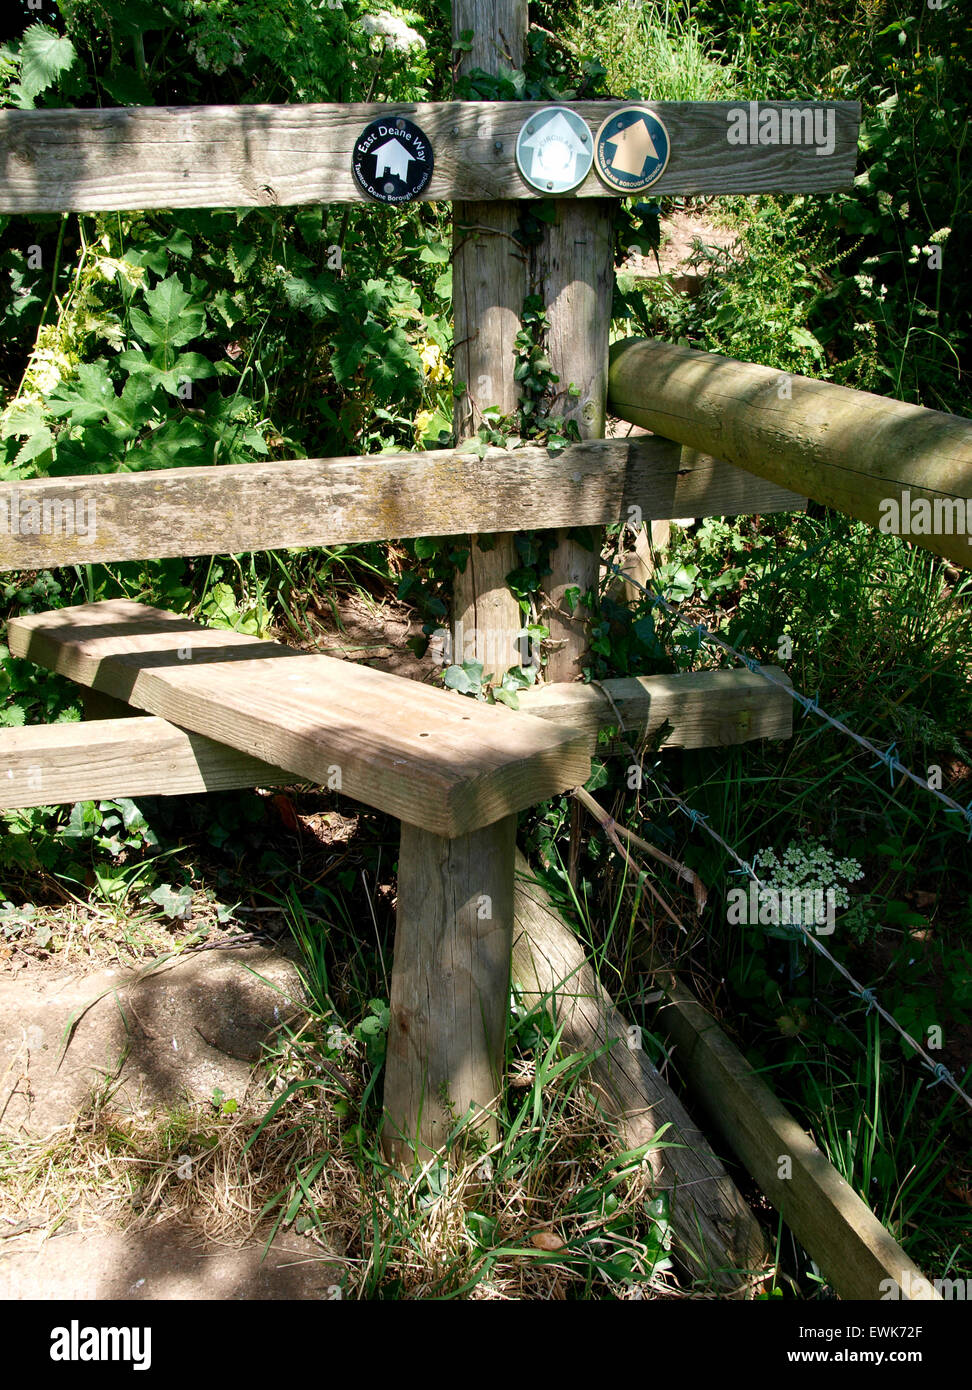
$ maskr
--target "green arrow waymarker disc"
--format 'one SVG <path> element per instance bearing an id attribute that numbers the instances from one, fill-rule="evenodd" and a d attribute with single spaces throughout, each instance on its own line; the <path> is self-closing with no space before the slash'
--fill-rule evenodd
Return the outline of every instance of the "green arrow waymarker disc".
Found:
<path id="1" fill-rule="evenodd" d="M 586 122 L 570 108 L 551 106 L 536 113 L 525 121 L 518 134 L 515 153 L 517 166 L 524 180 L 533 188 L 541 192 L 555 194 L 568 192 L 580 185 L 589 173 L 593 159 L 593 140 Z"/>
<path id="2" fill-rule="evenodd" d="M 632 106 L 617 112 L 602 123 L 595 141 L 595 159 L 598 174 L 605 184 L 616 191 L 626 194 L 636 194 L 652 186 L 660 177 L 667 165 L 671 147 L 669 135 L 660 118 L 646 107 Z"/>

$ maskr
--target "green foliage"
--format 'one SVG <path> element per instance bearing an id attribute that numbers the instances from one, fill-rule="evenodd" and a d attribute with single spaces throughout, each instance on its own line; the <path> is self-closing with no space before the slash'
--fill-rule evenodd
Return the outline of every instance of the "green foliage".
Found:
<path id="1" fill-rule="evenodd" d="M 604 84 L 606 92 L 615 97 L 666 102 L 724 100 L 734 95 L 734 76 L 695 19 L 682 16 L 667 4 L 648 3 L 633 5 L 627 0 L 613 0 L 607 4 L 581 3 L 563 28 L 566 43 L 578 59 L 590 52 L 599 53 L 604 65 Z"/>

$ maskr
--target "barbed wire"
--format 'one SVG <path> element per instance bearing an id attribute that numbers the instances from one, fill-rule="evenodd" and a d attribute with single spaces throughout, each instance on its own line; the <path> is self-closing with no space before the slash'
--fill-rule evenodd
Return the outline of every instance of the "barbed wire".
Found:
<path id="1" fill-rule="evenodd" d="M 873 754 L 879 759 L 873 766 L 888 766 L 893 791 L 895 775 L 900 774 L 945 804 L 949 813 L 961 815 L 969 827 L 967 838 L 972 839 L 972 801 L 966 807 L 903 764 L 896 755 L 896 743 L 892 743 L 888 749 L 882 750 L 865 736 L 858 733 L 841 720 L 822 708 L 816 698 L 811 699 L 790 684 L 769 673 L 756 659 L 741 652 L 703 624 L 684 618 L 674 605 L 613 565 L 608 565 L 608 570 L 640 590 L 653 605 L 661 607 L 685 628 L 697 633 L 701 641 L 717 646 L 766 681 L 787 693 L 804 711 L 804 717 L 811 712 Z"/>
<path id="2" fill-rule="evenodd" d="M 923 1067 L 933 1074 L 932 1088 L 944 1082 L 972 1109 L 972 1100 L 946 1066 L 936 1061 L 878 1001 L 874 991 L 862 985 L 800 920 L 787 925 L 793 930 L 793 941 L 802 936 L 817 953 L 827 960 L 851 986 L 851 992 L 865 1002 L 868 1014 L 873 1010 L 890 1025 L 917 1055 Z M 790 686 L 767 674 L 754 659 L 746 656 L 700 623 L 691 623 L 660 595 L 655 594 L 614 566 L 608 566 L 609 570 L 641 590 L 652 601 L 663 607 L 682 624 L 699 633 L 700 639 L 712 641 L 754 671 L 786 691 L 804 707 L 806 712 L 813 711 L 868 749 L 878 754 L 883 763 L 889 759 L 875 745 L 823 711 L 816 701 L 811 701 Z M 726 839 L 708 823 L 707 815 L 691 806 L 671 788 L 667 782 L 661 781 L 662 793 L 684 814 L 694 827 L 702 829 L 738 866 L 729 873 L 744 874 L 762 890 L 767 888 L 750 862 L 744 859 Z M 960 812 L 972 821 L 972 806 L 964 808 L 917 776 L 910 774 L 913 781 L 950 803 L 950 808 Z M 623 745 L 644 777 L 647 773 L 642 760 L 623 736 Z M 619 734 L 625 733 L 623 720 L 613 699 L 600 682 L 595 682 L 607 697 L 619 722 Z M 909 771 L 894 758 L 892 763 L 904 772 Z"/>

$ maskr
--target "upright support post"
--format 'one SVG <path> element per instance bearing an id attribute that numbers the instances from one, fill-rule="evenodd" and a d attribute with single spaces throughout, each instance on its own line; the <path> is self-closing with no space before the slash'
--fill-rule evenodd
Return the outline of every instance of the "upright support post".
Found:
<path id="1" fill-rule="evenodd" d="M 485 407 L 496 406 L 506 415 L 517 411 L 518 393 L 514 375 L 514 340 L 520 326 L 527 281 L 526 252 L 517 240 L 518 206 L 513 200 L 458 204 L 454 206 L 453 292 L 454 304 L 455 380 L 466 384 L 455 410 L 455 442 L 477 434 Z M 489 549 L 480 549 L 478 536 L 469 536 L 470 552 L 465 571 L 454 579 L 453 627 L 465 647 L 453 656 L 459 665 L 466 657 L 482 660 L 488 673 L 500 674 L 518 661 L 515 637 L 521 626 L 519 605 L 507 587 L 506 577 L 517 565 L 512 534 L 496 534 Z M 496 74 L 502 60 L 517 68 L 523 64 L 528 23 L 526 0 L 458 0 L 453 5 L 454 39 L 472 30 L 472 47 L 461 55 L 459 72 L 477 68 Z M 497 141 L 487 110 L 480 119 L 476 139 Z"/>
<path id="2" fill-rule="evenodd" d="M 563 200 L 558 204 L 556 222 L 549 226 L 535 254 L 535 288 L 543 298 L 548 318 L 548 357 L 560 380 L 551 413 L 576 422 L 583 440 L 604 437 L 609 339 L 613 280 L 613 199 Z M 546 676 L 548 682 L 577 680 L 588 648 L 588 614 L 583 604 L 570 605 L 572 588 L 582 594 L 598 585 L 602 528 L 595 528 L 592 535 L 593 550 L 570 538 L 566 530 L 557 532 L 558 542 L 552 554 L 544 621 L 550 632 Z"/>
<path id="3" fill-rule="evenodd" d="M 443 1152 L 457 1123 L 468 1117 L 470 1124 L 463 1137 L 466 1148 L 471 1138 L 492 1144 L 497 1138 L 496 1101 L 501 1091 L 510 990 L 516 816 L 508 816 L 490 826 L 451 840 L 403 823 L 399 856 L 398 905 L 386 1064 L 384 1146 L 389 1159 L 405 1166 Z"/>

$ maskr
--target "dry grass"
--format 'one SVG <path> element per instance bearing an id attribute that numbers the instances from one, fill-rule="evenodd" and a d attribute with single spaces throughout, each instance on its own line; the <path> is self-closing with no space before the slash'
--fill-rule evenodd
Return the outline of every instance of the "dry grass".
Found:
<path id="1" fill-rule="evenodd" d="M 74 1121 L 47 1140 L 5 1139 L 0 1146 L 0 1190 L 5 1221 L 55 1231 L 69 1217 L 81 1232 L 96 1226 L 136 1231 L 173 1217 L 209 1242 L 233 1246 L 270 1239 L 278 1227 L 304 1236 L 346 1269 L 344 1297 L 410 1299 L 457 1297 L 478 1300 L 562 1299 L 603 1295 L 624 1298 L 679 1293 L 648 1209 L 651 1173 L 640 1153 L 625 1167 L 605 1202 L 597 1194 L 608 1185 L 604 1170 L 617 1160 L 618 1142 L 586 1091 L 566 1074 L 544 1085 L 541 1105 L 535 1106 L 531 1080 L 521 1091 L 529 1113 L 512 1140 L 449 1171 L 432 1164 L 409 1178 L 387 1168 L 356 1120 L 363 1090 L 361 1058 L 346 1057 L 340 1069 L 323 1069 L 305 1040 L 298 1038 L 278 1064 L 278 1096 L 270 1109 L 247 1105 L 228 1115 L 211 1106 L 188 1105 L 163 1112 L 119 1113 L 106 1087 Z M 631 1277 L 611 1279 L 604 1271 L 626 1257 Z"/>

